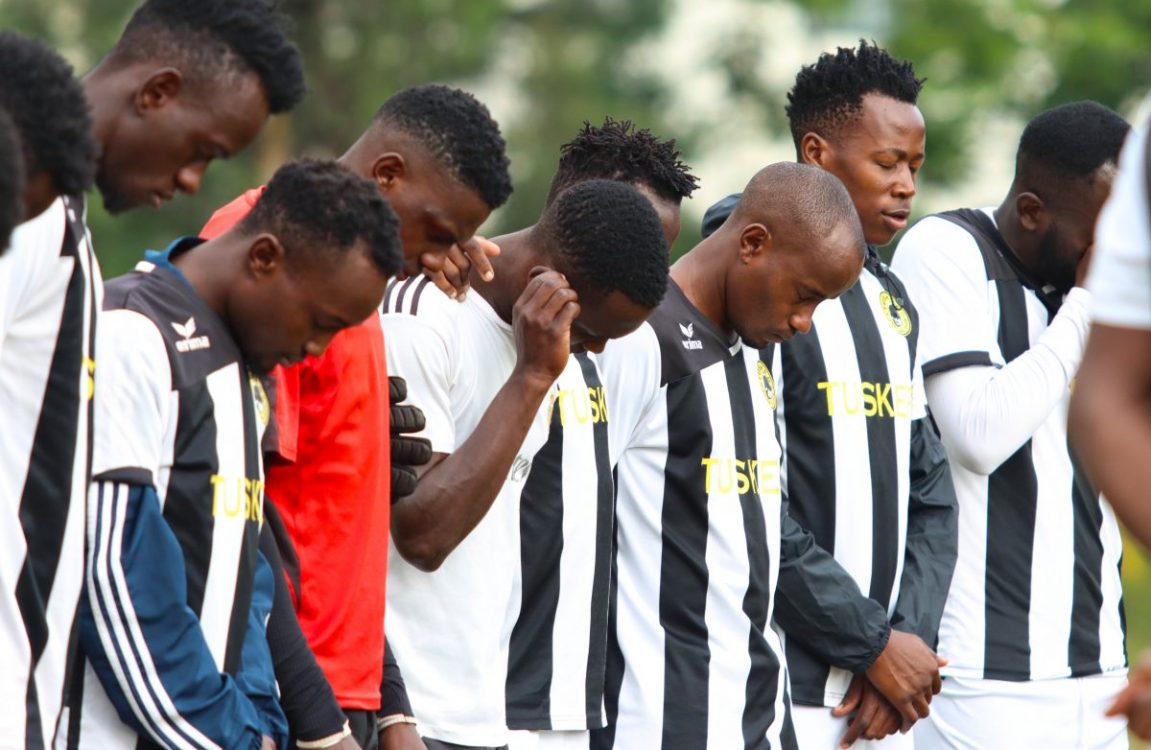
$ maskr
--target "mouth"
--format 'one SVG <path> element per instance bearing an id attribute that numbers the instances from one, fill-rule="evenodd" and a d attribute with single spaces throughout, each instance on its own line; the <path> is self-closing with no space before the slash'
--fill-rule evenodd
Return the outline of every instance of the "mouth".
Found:
<path id="1" fill-rule="evenodd" d="M 897 210 L 886 211 L 882 212 L 885 224 L 897 231 L 906 227 L 910 214 L 910 209 L 895 209 Z"/>
<path id="2" fill-rule="evenodd" d="M 153 207 L 159 209 L 166 203 L 172 200 L 175 195 L 170 193 L 153 192 L 150 202 Z"/>

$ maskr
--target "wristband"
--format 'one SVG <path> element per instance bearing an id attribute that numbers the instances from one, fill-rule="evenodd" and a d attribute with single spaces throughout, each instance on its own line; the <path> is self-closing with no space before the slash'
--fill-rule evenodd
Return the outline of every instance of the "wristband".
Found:
<path id="1" fill-rule="evenodd" d="M 388 716 L 377 718 L 377 731 L 381 732 L 390 727 L 399 724 L 405 724 L 416 725 L 417 721 L 414 717 L 401 714 L 393 714 Z"/>
<path id="2" fill-rule="evenodd" d="M 322 738 L 314 740 L 297 740 L 297 746 L 302 750 L 317 750 L 332 747 L 351 734 L 349 722 L 345 720 L 342 730 L 335 734 Z"/>

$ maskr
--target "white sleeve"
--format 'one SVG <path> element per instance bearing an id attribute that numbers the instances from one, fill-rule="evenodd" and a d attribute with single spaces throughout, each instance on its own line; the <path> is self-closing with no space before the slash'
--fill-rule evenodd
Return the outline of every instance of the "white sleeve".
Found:
<path id="1" fill-rule="evenodd" d="M 419 436 L 429 439 L 434 452 L 449 454 L 457 449 L 456 415 L 461 411 L 463 395 L 455 392 L 456 373 L 458 349 L 450 320 L 436 315 L 423 316 L 422 311 L 420 316 L 403 313 L 387 313 L 382 316 L 388 373 L 405 378 L 408 394 L 407 402 L 420 408 L 424 413 L 426 426 Z M 478 377 L 481 373 L 469 373 L 467 377 Z"/>
<path id="2" fill-rule="evenodd" d="M 614 468 L 625 450 L 635 442 L 639 428 L 646 420 L 655 398 L 659 393 L 662 368 L 659 345 L 654 329 L 645 324 L 628 336 L 608 341 L 602 354 L 596 355 L 609 407 L 608 429 L 610 462 Z"/>
<path id="3" fill-rule="evenodd" d="M 949 221 L 936 217 L 927 217 L 911 228 L 900 242 L 893 258 L 892 268 L 906 286 L 908 294 L 919 313 L 920 327 L 917 352 L 925 378 L 940 371 L 973 365 L 1003 364 L 994 360 L 998 358 L 997 328 L 991 318 L 988 299 L 990 288 L 982 255 L 975 240 L 968 231 Z"/>
<path id="4" fill-rule="evenodd" d="M 1145 329 L 1151 328 L 1151 205 L 1148 201 L 1145 168 L 1146 131 L 1141 129 L 1131 131 L 1121 156 L 1119 172 L 1115 180 L 1111 194 L 1100 215 L 1096 230 L 1094 253 L 1089 272 L 1087 284 L 1093 295 L 1092 314 L 1096 322 L 1119 327 Z"/>
<path id="5" fill-rule="evenodd" d="M 1088 311 L 1091 295 L 1082 288 L 1072 289 L 1049 327 L 1029 350 L 1005 366 L 1001 361 L 990 320 L 986 272 L 969 261 L 956 264 L 951 245 L 940 244 L 933 253 L 930 243 L 919 243 L 907 254 L 901 242 L 893 264 L 917 301 L 921 323 L 920 348 L 925 351 L 923 371 L 928 402 L 945 443 L 963 466 L 979 474 L 990 474 L 1028 440 L 1066 395 L 1080 363 L 1089 325 Z M 975 285 L 975 271 L 982 275 L 983 297 L 979 302 L 970 291 Z M 971 355 L 982 338 L 982 352 L 995 352 L 982 363 Z M 969 233 L 955 227 L 969 238 L 974 253 L 979 253 Z"/>
<path id="6" fill-rule="evenodd" d="M 163 460 L 163 448 L 172 417 L 172 378 L 167 352 L 161 335 L 152 321 L 136 312 L 125 309 L 102 312 L 97 331 L 94 406 L 93 477 L 97 479 L 104 475 L 123 476 L 126 471 L 134 484 L 156 484 Z"/>
<path id="7" fill-rule="evenodd" d="M 0 350 L 11 327 L 21 314 L 28 314 L 29 308 L 41 306 L 32 297 L 46 293 L 54 294 L 58 282 L 41 280 L 44 273 L 57 274 L 55 264 L 59 259 L 66 229 L 65 208 L 62 199 L 58 199 L 38 216 L 19 225 L 13 232 L 8 249 L 0 257 Z"/>

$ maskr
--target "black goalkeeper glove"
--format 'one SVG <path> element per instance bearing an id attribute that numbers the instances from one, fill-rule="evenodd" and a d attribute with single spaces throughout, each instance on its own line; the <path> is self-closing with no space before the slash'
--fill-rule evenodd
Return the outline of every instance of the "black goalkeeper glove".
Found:
<path id="1" fill-rule="evenodd" d="M 408 397 L 405 379 L 389 375 L 391 478 L 391 496 L 392 502 L 413 492 L 417 483 L 416 468 L 431 461 L 432 453 L 430 441 L 424 438 L 414 437 L 409 434 L 423 430 L 425 426 L 424 414 L 417 406 L 400 403 Z"/>

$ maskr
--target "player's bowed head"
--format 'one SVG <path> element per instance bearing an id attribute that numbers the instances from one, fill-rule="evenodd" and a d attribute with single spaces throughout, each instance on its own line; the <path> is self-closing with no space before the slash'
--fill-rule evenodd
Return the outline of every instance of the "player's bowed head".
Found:
<path id="1" fill-rule="evenodd" d="M 719 229 L 697 246 L 703 253 L 692 252 L 681 261 L 702 278 L 712 277 L 720 292 L 710 296 L 716 309 L 704 312 L 735 333 L 748 345 L 758 347 L 781 342 L 810 329 L 813 312 L 820 302 L 837 297 L 853 286 L 861 272 L 866 251 L 863 232 L 852 199 L 839 179 L 827 171 L 810 165 L 782 162 L 766 166 L 751 179 L 731 215 Z"/>

